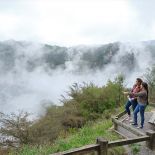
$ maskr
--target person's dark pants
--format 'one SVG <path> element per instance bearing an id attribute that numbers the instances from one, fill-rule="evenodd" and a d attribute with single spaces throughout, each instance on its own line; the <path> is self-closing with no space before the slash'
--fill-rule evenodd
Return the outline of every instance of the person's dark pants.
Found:
<path id="1" fill-rule="evenodd" d="M 129 101 L 130 100 L 127 101 L 125 107 L 126 111 L 130 117 L 131 114 L 130 109 L 131 104 L 132 106 L 133 111 L 134 111 L 138 103 L 137 104 L 137 100 L 133 99 L 135 100 Z"/>
<path id="2" fill-rule="evenodd" d="M 146 106 L 147 105 L 139 104 L 138 104 L 135 109 L 134 112 L 134 124 L 137 125 L 137 113 L 140 112 L 141 120 L 141 126 L 143 129 L 144 121 L 145 117 L 144 119 L 144 114 Z"/>
<path id="3" fill-rule="evenodd" d="M 131 114 L 130 109 L 131 104 L 132 106 L 131 101 L 127 100 L 125 107 L 126 111 L 130 117 Z"/>
<path id="4" fill-rule="evenodd" d="M 135 99 L 131 101 L 133 112 L 138 104 L 137 99 Z"/>

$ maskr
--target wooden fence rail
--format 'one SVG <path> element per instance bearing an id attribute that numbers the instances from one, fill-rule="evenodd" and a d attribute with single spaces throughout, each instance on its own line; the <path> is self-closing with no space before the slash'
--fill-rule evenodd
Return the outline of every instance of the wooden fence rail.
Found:
<path id="1" fill-rule="evenodd" d="M 108 143 L 108 148 L 112 148 L 113 147 L 127 145 L 131 144 L 145 141 L 149 141 L 150 139 L 150 137 L 148 136 L 141 136 L 143 137 L 133 138 L 120 140 L 114 141 Z"/>

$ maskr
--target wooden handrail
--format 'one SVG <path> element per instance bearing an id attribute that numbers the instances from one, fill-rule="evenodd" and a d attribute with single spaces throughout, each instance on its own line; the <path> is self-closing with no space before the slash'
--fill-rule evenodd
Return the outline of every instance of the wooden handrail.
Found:
<path id="1" fill-rule="evenodd" d="M 117 119 L 121 117 L 125 114 L 127 113 L 126 110 L 122 112 L 115 116 L 116 119 L 117 117 Z"/>
<path id="2" fill-rule="evenodd" d="M 114 141 L 109 142 L 108 144 L 108 148 L 110 148 L 118 146 L 128 145 L 134 143 L 136 143 L 144 141 L 149 141 L 150 139 L 150 137 L 148 136 L 143 136 L 141 137 L 135 138 L 125 139 Z"/>

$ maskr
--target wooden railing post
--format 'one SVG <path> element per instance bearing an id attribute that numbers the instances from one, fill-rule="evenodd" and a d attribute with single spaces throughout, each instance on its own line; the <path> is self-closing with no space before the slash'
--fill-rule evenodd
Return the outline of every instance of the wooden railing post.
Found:
<path id="1" fill-rule="evenodd" d="M 155 150 L 155 131 L 149 130 L 145 132 L 147 133 L 146 134 L 150 137 L 150 141 L 147 142 L 147 146 L 152 150 Z"/>
<path id="2" fill-rule="evenodd" d="M 108 141 L 102 138 L 97 138 L 97 144 L 101 145 L 99 146 L 98 155 L 107 155 L 108 153 Z"/>
<path id="3" fill-rule="evenodd" d="M 116 121 L 115 123 L 114 119 L 118 119 L 117 115 L 115 118 L 112 118 L 112 121 L 114 125 L 114 130 L 117 130 L 117 126 L 118 128 Z"/>

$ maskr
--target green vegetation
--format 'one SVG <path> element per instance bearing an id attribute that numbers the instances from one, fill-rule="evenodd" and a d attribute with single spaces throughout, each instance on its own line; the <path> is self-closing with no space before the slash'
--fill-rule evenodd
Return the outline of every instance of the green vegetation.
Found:
<path id="1" fill-rule="evenodd" d="M 133 154 L 135 155 L 139 153 L 140 151 L 140 149 L 141 145 L 139 144 L 131 144 L 130 146 Z"/>
<path id="2" fill-rule="evenodd" d="M 152 111 L 153 109 L 154 111 L 154 107 L 153 107 L 149 105 L 147 106 L 145 111 L 148 112 Z"/>
<path id="3" fill-rule="evenodd" d="M 123 89 L 123 78 L 120 74 L 113 82 L 109 80 L 105 86 L 101 87 L 96 86 L 92 83 L 88 84 L 84 83 L 81 85 L 74 83 L 70 88 L 68 92 L 68 98 L 62 97 L 61 101 L 64 105 L 60 106 L 53 105 L 46 107 L 44 115 L 40 116 L 40 118 L 34 121 L 29 121 L 27 113 L 22 113 L 9 115 L 1 114 L 0 122 L 1 122 L 3 127 L 0 129 L 0 133 L 6 136 L 11 136 L 16 139 L 6 141 L 5 145 L 16 146 L 14 143 L 18 143 L 20 147 L 16 150 L 20 154 L 25 153 L 29 150 L 28 154 L 34 154 L 54 152 L 65 150 L 76 147 L 79 147 L 88 144 L 95 143 L 97 137 L 99 136 L 107 138 L 108 140 L 112 139 L 116 139 L 116 134 L 114 137 L 114 133 L 107 131 L 112 125 L 112 123 L 109 119 L 111 118 L 112 113 L 124 103 L 122 93 Z M 91 122 L 94 122 L 101 118 L 102 116 L 102 121 L 98 121 L 96 125 Z"/>
<path id="4" fill-rule="evenodd" d="M 80 147 L 84 145 L 96 143 L 96 137 L 103 137 L 109 140 L 115 140 L 120 138 L 117 134 L 112 131 L 108 130 L 112 126 L 111 117 L 114 113 L 118 113 L 118 109 L 122 108 L 124 104 L 124 97 L 122 93 L 124 89 L 123 84 L 124 78 L 120 75 L 113 81 L 109 80 L 105 86 L 101 87 L 96 86 L 92 83 L 88 84 L 87 83 L 79 84 L 75 83 L 69 88 L 68 95 L 67 99 L 63 95 L 61 101 L 62 102 L 62 106 L 51 105 L 46 107 L 44 115 L 40 116 L 39 120 L 32 121 L 28 121 L 28 113 L 21 113 L 18 115 L 10 115 L 1 114 L 0 122 L 2 123 L 3 128 L 0 129 L 0 133 L 6 136 L 12 136 L 18 140 L 19 146 L 17 150 L 13 149 L 10 153 L 10 155 L 47 155 L 51 153 L 58 152 L 75 148 Z M 109 154 L 123 154 L 122 148 L 117 147 L 109 150 Z M 154 84 L 154 79 L 151 71 L 148 80 Z M 133 147 L 134 152 L 138 151 L 137 147 Z M 154 85 L 152 85 L 152 91 L 154 91 Z M 150 110 L 149 105 L 147 110 Z M 10 141 L 6 144 L 9 145 Z M 11 141 L 11 146 L 13 143 Z"/>
<path id="5" fill-rule="evenodd" d="M 149 98 L 151 102 L 155 103 L 155 95 L 154 97 L 155 89 L 155 65 L 153 65 L 152 68 L 148 68 L 148 69 L 145 75 L 146 80 L 149 86 Z"/>
<path id="6" fill-rule="evenodd" d="M 61 133 L 57 140 L 51 145 L 48 144 L 39 146 L 34 146 L 24 145 L 20 151 L 11 153 L 8 155 L 18 155 L 16 154 L 23 155 L 48 155 L 51 153 L 58 152 L 71 149 L 71 148 L 75 148 L 83 146 L 83 145 L 92 144 L 96 143 L 96 138 L 99 137 L 103 137 L 108 140 L 115 140 L 119 138 L 120 138 L 116 133 L 111 130 L 107 130 L 112 126 L 112 123 L 110 119 L 104 121 L 100 119 L 101 120 L 99 120 L 95 122 L 89 122 L 82 128 L 78 130 L 74 129 L 71 128 L 69 132 L 68 132 L 66 136 L 66 133 Z M 110 149 L 109 154 L 113 154 L 111 153 L 115 152 L 115 155 L 119 155 L 123 153 L 124 152 L 123 148 L 118 147 L 111 150 Z"/>

